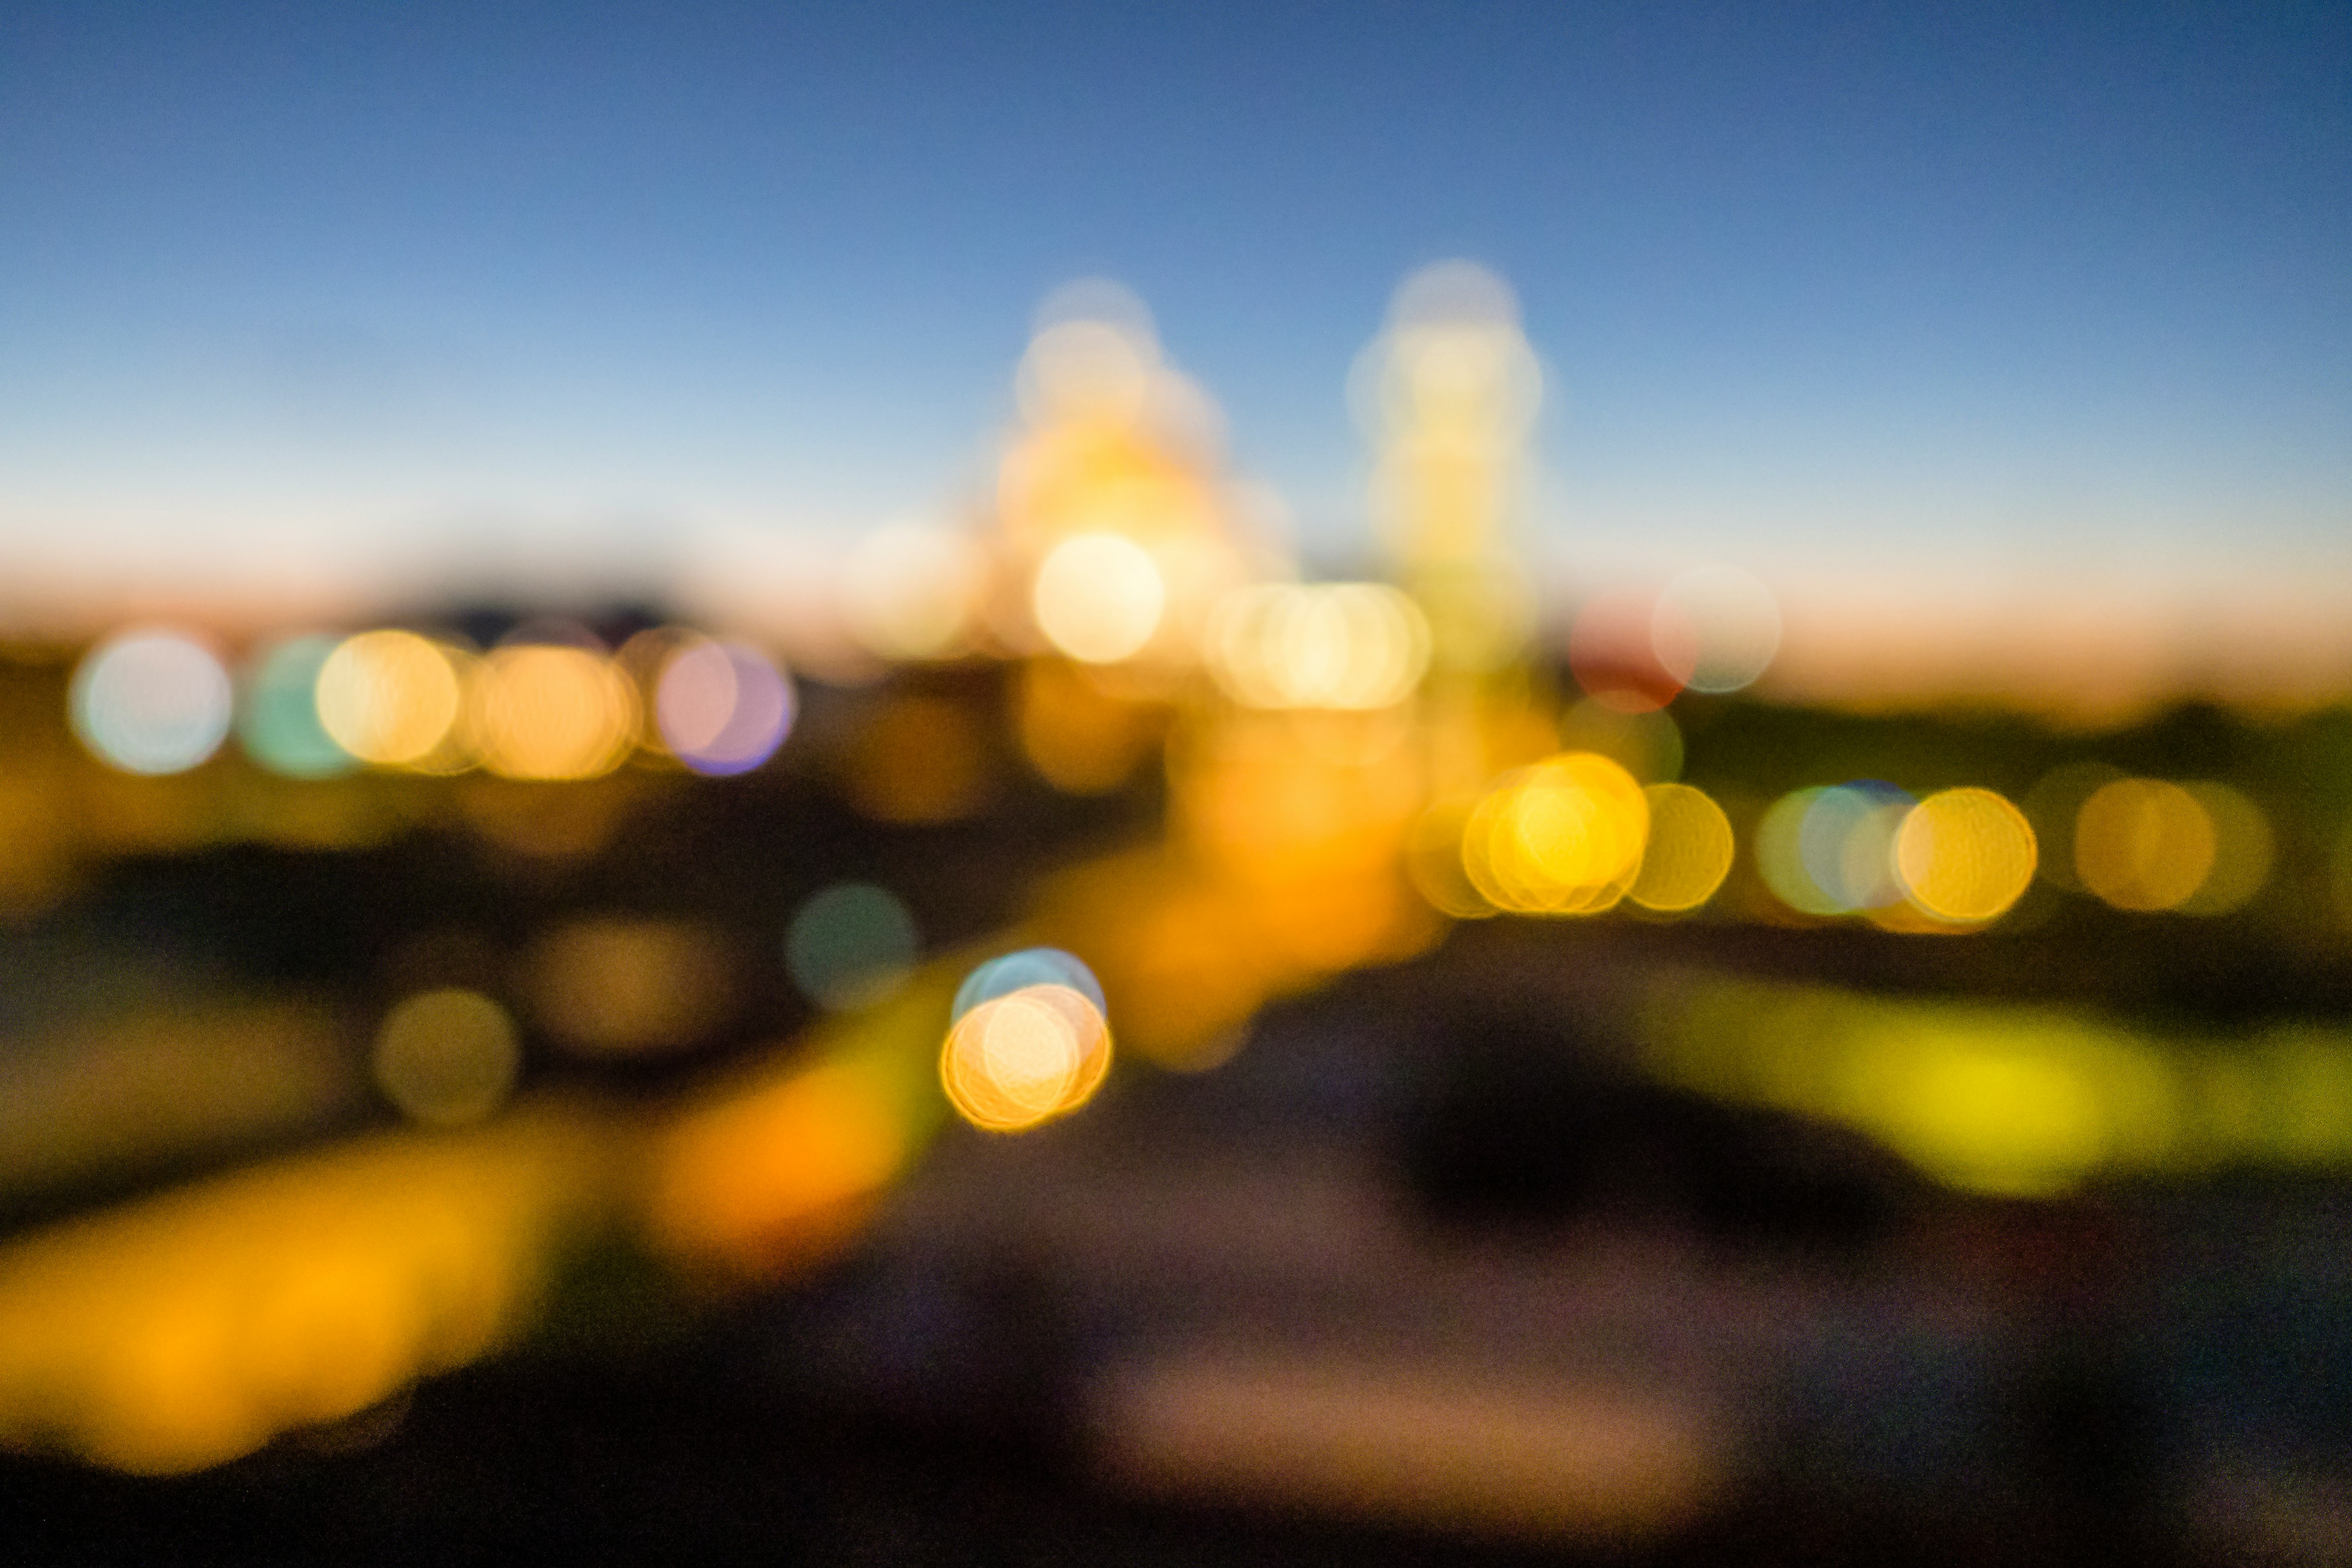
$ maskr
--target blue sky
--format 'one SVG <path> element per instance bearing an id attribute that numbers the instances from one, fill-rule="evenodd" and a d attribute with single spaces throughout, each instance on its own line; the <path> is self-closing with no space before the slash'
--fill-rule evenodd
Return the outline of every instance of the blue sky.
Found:
<path id="1" fill-rule="evenodd" d="M 2129 573 L 2155 582 L 2352 571 L 2352 13 L 2339 6 L 1486 5 L 60 5 L 22 0 L 0 12 L 0 553 L 105 571 L 155 563 L 365 562 L 373 550 L 661 552 L 700 525 L 819 534 L 950 505 L 984 482 L 1034 305 L 1074 275 L 1118 277 L 1152 304 L 1170 351 L 1226 408 L 1237 463 L 1288 495 L 1310 547 L 1341 556 L 1361 541 L 1360 455 L 1341 384 L 1399 279 L 1425 262 L 1466 255 L 1510 279 L 1551 376 L 1536 542 L 1564 563 L 1724 554 L 1773 572 Z"/>

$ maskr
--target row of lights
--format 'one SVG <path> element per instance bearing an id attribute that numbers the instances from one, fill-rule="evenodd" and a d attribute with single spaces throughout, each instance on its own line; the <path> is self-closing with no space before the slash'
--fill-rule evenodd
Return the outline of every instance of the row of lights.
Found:
<path id="1" fill-rule="evenodd" d="M 1420 887 L 1442 910 L 1465 918 L 1497 912 L 1566 916 L 1600 913 L 1628 900 L 1653 912 L 1676 913 L 1696 909 L 1714 896 L 1733 867 L 1736 839 L 1726 812 L 1703 791 L 1676 782 L 1643 785 L 1620 763 L 1594 752 L 1570 752 L 1505 775 L 1475 799 L 1436 808 L 1422 821 L 1411 862 Z M 2021 811 L 1993 791 L 1960 787 L 1915 800 L 1885 785 L 1793 793 L 1766 814 L 1755 844 L 1759 868 L 1776 896 L 1803 913 L 1833 914 L 1900 904 L 1934 925 L 1955 930 L 1982 926 L 2009 910 L 2032 880 L 2038 857 L 2034 835 Z"/>
<path id="2" fill-rule="evenodd" d="M 1979 925 L 2000 916 L 2026 891 L 2039 863 L 2040 847 L 2027 817 L 2017 806 L 1992 791 L 1972 788 L 1950 790 L 1919 800 L 1889 784 L 1867 782 L 1793 791 L 1769 808 L 1757 827 L 1756 866 L 1770 891 L 1790 909 L 1817 917 L 1904 910 L 1946 924 Z"/>
<path id="3" fill-rule="evenodd" d="M 2268 879 L 2275 848 L 2263 811 L 2241 792 L 2214 781 L 2175 782 L 2115 775 L 2089 789 L 2058 826 L 2066 837 L 2058 864 L 2046 861 L 2028 814 L 1995 791 L 1965 786 L 1919 797 L 1880 780 L 1802 788 L 1782 796 L 1763 813 L 1753 837 L 1755 867 L 1768 890 L 1789 909 L 1813 917 L 1864 916 L 1881 923 L 1973 930 L 2006 914 L 2036 877 L 2089 893 L 2119 910 L 2223 914 L 2243 906 Z M 1443 911 L 1466 919 L 1496 912 L 1570 916 L 1602 912 L 1628 900 L 1653 912 L 1694 910 L 1714 896 L 1733 866 L 1737 846 L 1727 814 L 1702 791 L 1675 782 L 1643 785 L 1614 758 L 1573 751 L 1502 776 L 1478 796 L 1435 805 L 1417 827 L 1409 862 L 1424 894 Z"/>
<path id="4" fill-rule="evenodd" d="M 639 748 L 671 757 L 696 773 L 727 776 L 760 766 L 781 744 L 794 720 L 795 694 L 788 676 L 760 649 L 669 626 L 640 633 L 614 655 L 585 631 L 566 626 L 513 638 L 485 652 L 403 628 L 282 638 L 256 650 L 236 679 L 210 641 L 172 627 L 131 629 L 100 642 L 79 663 L 71 680 L 68 711 L 77 736 L 100 760 L 133 774 L 165 775 L 190 771 L 215 756 L 234 731 L 248 758 L 284 777 L 320 778 L 364 766 L 446 774 L 478 767 L 516 779 L 586 779 L 613 771 Z"/>
<path id="5" fill-rule="evenodd" d="M 234 727 L 248 756 L 273 773 L 315 778 L 363 765 L 440 773 L 478 766 L 513 779 L 581 779 L 609 772 L 642 745 L 709 775 L 740 773 L 765 762 L 790 731 L 795 703 L 790 679 L 758 649 L 661 627 L 608 655 L 590 638 L 508 642 L 484 654 L 404 629 L 284 638 L 256 652 L 237 681 L 204 639 L 174 630 L 132 630 L 97 645 L 76 669 L 70 700 L 75 729 L 96 755 L 129 772 L 157 775 L 192 769 L 215 754 Z M 1454 813 L 1462 872 L 1435 900 L 1456 912 L 1594 913 L 1628 898 L 1651 910 L 1685 910 L 1707 900 L 1730 868 L 1731 839 L 1719 806 L 1686 785 L 1640 785 L 1614 761 L 1574 752 L 1498 782 L 1470 811 Z M 2003 912 L 2033 878 L 2039 853 L 2023 813 L 1988 791 L 1950 792 L 1924 803 L 1889 783 L 1864 781 L 1798 790 L 1773 804 L 1758 826 L 1755 858 L 1767 888 L 1791 910 L 1821 917 L 1908 909 L 1942 923 L 1981 924 Z M 1229 596 L 1212 623 L 1211 669 L 1229 696 L 1251 708 L 1380 709 L 1403 701 L 1428 667 L 1429 630 L 1411 598 L 1379 584 L 1263 585 Z M 2267 878 L 2273 840 L 2260 808 L 2226 784 L 2114 777 L 2091 789 L 2073 814 L 2071 868 L 2079 886 L 2117 909 L 2219 913 L 2242 905 Z"/>
<path id="6" fill-rule="evenodd" d="M 2266 880 L 2274 858 L 2274 840 L 2260 807 L 2232 787 L 2214 781 L 2176 782 L 2125 776 L 2111 780 L 2089 794 L 2074 816 L 2072 868 L 2084 888 L 2117 910 L 2222 914 L 2245 904 Z"/>
<path id="7" fill-rule="evenodd" d="M 1559 916 L 1599 913 L 1626 900 L 1659 913 L 1692 910 L 1714 896 L 1733 865 L 1735 837 L 1725 811 L 1700 789 L 1673 782 L 1643 785 L 1615 760 L 1576 751 L 1507 774 L 1473 800 L 1428 814 L 1412 846 L 1414 878 L 1439 908 L 1463 917 L 1505 912 Z M 1993 791 L 1963 786 L 1916 799 L 1889 784 L 1870 781 L 1790 792 L 1765 813 L 1755 837 L 1755 861 L 1767 886 L 1790 908 L 1816 916 L 1863 914 L 1885 925 L 1976 930 L 2008 911 L 2035 876 L 2040 848 L 2024 812 Z M 992 1131 L 1022 1131 L 1079 1108 L 1108 1073 L 1111 1044 L 1102 988 L 1080 960 L 1054 949 L 1031 949 L 974 969 L 956 996 L 939 1071 L 951 1105 L 970 1123 Z M 2090 792 L 2073 821 L 2074 865 L 2084 886 L 2118 908 L 2221 910 L 2243 900 L 2268 870 L 2268 833 L 2252 803 L 2221 786 L 2116 777 Z M 383 1092 L 413 1119 L 440 1125 L 478 1120 L 505 1100 L 520 1060 L 514 1026 L 502 1006 L 477 991 L 441 988 L 407 998 L 384 1019 L 373 1060 Z M 841 883 L 820 891 L 796 911 L 784 935 L 785 964 L 799 989 L 828 1011 L 859 1010 L 885 1001 L 911 973 L 920 944 L 912 919 L 894 894 L 868 883 Z M 541 956 L 566 956 L 553 991 L 594 990 L 598 1020 L 670 1018 L 674 998 L 634 993 L 709 988 L 708 967 L 676 961 L 677 931 L 590 921 Z M 570 1037 L 548 996 L 539 997 L 550 1028 L 591 1053 L 669 1048 L 677 1030 L 640 1029 L 643 1038 Z"/>
<path id="8" fill-rule="evenodd" d="M 2239 791 L 2213 781 L 2179 783 L 2117 775 L 2089 790 L 2070 813 L 2053 811 L 2055 829 L 2071 840 L 2071 854 L 2043 860 L 2025 813 L 1988 790 L 1952 791 L 1920 801 L 1892 784 L 1873 780 L 1794 790 L 1766 810 L 1756 833 L 1756 864 L 1769 889 L 1790 908 L 1812 916 L 1871 916 L 1910 909 L 1944 920 L 1979 923 L 2007 910 L 2039 869 L 2046 880 L 2086 891 L 2119 910 L 2221 914 L 2242 907 L 2265 883 L 2274 857 L 2272 834 L 2260 808 Z"/>
<path id="9" fill-rule="evenodd" d="M 1422 817 L 1408 843 L 1408 867 L 1417 886 L 1437 909 L 1461 919 L 1502 913 L 1568 916 L 1601 913 L 1629 900 L 1654 912 L 1680 912 L 1698 908 L 1714 895 L 1731 868 L 1735 847 L 1727 814 L 1701 790 L 1676 783 L 1641 784 L 1618 761 L 1593 752 L 1576 751 L 1505 774 L 1476 796 L 1439 803 Z"/>
<path id="10" fill-rule="evenodd" d="M 1270 584 L 1233 588 L 1212 605 L 1201 637 L 1202 656 L 1221 688 L 1243 705 L 1260 708 L 1377 709 L 1400 703 L 1417 687 L 1433 655 L 1433 631 L 1423 605 L 1390 585 L 1376 583 Z M 1604 705 L 1629 712 L 1656 710 L 1683 689 L 1718 694 L 1742 689 L 1759 679 L 1778 650 L 1782 626 L 1776 600 L 1761 583 L 1735 568 L 1717 565 L 1684 574 L 1654 598 L 1607 596 L 1585 605 L 1572 624 L 1568 644 L 1570 667 L 1581 685 Z M 1064 540 L 1045 557 L 1034 580 L 1030 605 L 1036 625 L 1053 648 L 1082 663 L 1106 666 L 1134 658 L 1155 640 L 1171 601 L 1165 571 L 1153 552 L 1121 535 L 1089 531 Z"/>
<path id="11" fill-rule="evenodd" d="M 1755 865 L 1768 889 L 1788 908 L 1811 916 L 1916 917 L 1942 929 L 1979 927 L 2000 917 L 2021 897 L 2039 870 L 2123 910 L 2222 914 L 2242 907 L 2267 880 L 2274 849 L 2260 807 L 2225 784 L 2115 777 L 2089 794 L 2073 815 L 2071 867 L 2046 867 L 2027 814 L 1996 792 L 1974 787 L 1947 790 L 1920 799 L 1882 780 L 1797 789 L 1766 810 L 1754 835 Z M 1450 912 L 1595 913 L 1626 900 L 1667 913 L 1695 909 L 1715 894 L 1734 861 L 1734 839 L 1726 814 L 1702 792 L 1676 783 L 1641 786 L 1616 763 L 1591 753 L 1570 753 L 1501 779 L 1439 835 L 1455 845 L 1466 886 L 1424 878 L 1435 901 Z"/>
<path id="12" fill-rule="evenodd" d="M 289 777 L 326 777 L 361 765 L 446 773 L 479 766 L 510 778 L 579 779 L 611 771 L 641 744 L 707 774 L 739 773 L 767 760 L 791 726 L 794 698 L 789 679 L 760 650 L 667 627 L 638 635 L 614 658 L 578 627 L 482 652 L 404 628 L 281 638 L 256 651 L 236 678 L 207 638 L 182 629 L 142 627 L 101 641 L 79 666 L 70 705 L 75 730 L 92 752 L 121 770 L 154 776 L 189 771 L 211 758 L 234 731 L 255 763 Z M 1385 584 L 1256 584 L 1222 596 L 1202 635 L 1208 670 L 1225 695 L 1246 708 L 1372 710 L 1398 707 L 1419 687 L 1433 656 L 1430 624 L 1414 600 Z M 1039 570 L 1034 609 L 1053 647 L 1083 663 L 1112 663 L 1130 656 L 1155 635 L 1166 599 L 1158 564 L 1144 548 L 1114 534 L 1085 534 L 1062 542 Z M 1696 574 L 1657 603 L 1662 647 L 1681 637 L 1670 680 L 1727 690 L 1753 678 L 1778 634 L 1769 602 L 1752 583 Z M 1745 650 L 1701 643 L 1691 627 L 1745 628 Z M 1603 701 L 1622 707 L 1632 690 L 1587 669 Z M 1747 594 L 1747 617 L 1725 613 Z M 1717 614 L 1693 618 L 1690 608 L 1704 602 Z"/>

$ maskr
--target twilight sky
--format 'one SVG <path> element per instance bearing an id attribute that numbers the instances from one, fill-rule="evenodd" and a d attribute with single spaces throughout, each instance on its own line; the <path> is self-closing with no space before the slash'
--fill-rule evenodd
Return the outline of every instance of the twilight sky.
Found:
<path id="1" fill-rule="evenodd" d="M 1117 277 L 1151 303 L 1171 355 L 1224 405 L 1236 464 L 1287 496 L 1307 547 L 1339 561 L 1361 546 L 1361 458 L 1341 385 L 1400 279 L 1433 259 L 1473 257 L 1513 281 L 1550 377 L 1536 548 L 1559 569 L 1590 574 L 1727 556 L 1796 590 L 1901 581 L 1985 598 L 2058 591 L 2151 605 L 2352 588 L 2352 11 L 2331 5 L 64 5 L 20 0 L 0 10 L 0 558 L 24 584 L 292 585 L 457 562 L 666 563 L 712 541 L 786 542 L 948 508 L 984 485 L 1034 305 L 1072 276 Z"/>

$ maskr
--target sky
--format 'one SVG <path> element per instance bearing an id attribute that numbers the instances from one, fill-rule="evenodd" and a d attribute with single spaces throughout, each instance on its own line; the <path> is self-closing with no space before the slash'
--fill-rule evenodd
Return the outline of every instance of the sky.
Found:
<path id="1" fill-rule="evenodd" d="M 787 551 L 901 517 L 949 513 L 983 493 L 1013 409 L 1010 378 L 1042 298 L 1075 276 L 1117 278 L 1150 302 L 1170 356 L 1223 406 L 1234 465 L 1286 497 L 1309 554 L 1344 563 L 1365 556 L 1364 457 L 1342 387 L 1399 281 L 1424 264 L 1465 256 L 1510 279 L 1548 375 L 1541 475 L 1523 525 L 1547 571 L 1594 579 L 1727 558 L 1801 594 L 2098 596 L 2151 614 L 2219 596 L 2253 609 L 2352 587 L 2352 10 L 2328 5 L 65 5 L 22 0 L 0 10 L 0 560 L 21 584 L 289 586 L 469 563 L 651 574 L 714 540 Z"/>

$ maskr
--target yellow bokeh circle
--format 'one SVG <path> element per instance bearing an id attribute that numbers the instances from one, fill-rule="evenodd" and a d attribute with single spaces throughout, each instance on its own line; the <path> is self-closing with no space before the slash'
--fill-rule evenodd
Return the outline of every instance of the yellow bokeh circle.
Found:
<path id="1" fill-rule="evenodd" d="M 1622 765 L 1596 753 L 1572 752 L 1504 776 L 1472 809 L 1463 829 L 1463 870 L 1479 894 L 1499 910 L 1521 913 L 1591 914 L 1615 906 L 1639 872 L 1649 829 L 1649 807 L 1641 786 Z"/>
<path id="2" fill-rule="evenodd" d="M 2173 910 L 2189 900 L 2205 882 L 2216 864 L 2217 835 L 2211 816 L 2194 795 L 2176 784 L 2153 779 L 2126 778 L 2105 784 L 2084 801 L 2076 817 L 2074 841 L 2076 872 L 2085 888 L 2117 909 L 2144 911 Z"/>
<path id="3" fill-rule="evenodd" d="M 1994 791 L 1972 787 L 1947 790 L 1928 796 L 1905 815 L 1895 837 L 1894 862 L 1907 899 L 1922 911 L 1939 920 L 1974 925 L 1993 920 L 2011 907 L 2030 885 L 2038 861 L 2035 837 L 2022 811 Z"/>
<path id="4" fill-rule="evenodd" d="M 636 693 L 632 683 L 607 657 L 588 648 L 556 644 L 520 644 L 496 648 L 479 665 L 469 690 L 468 715 L 484 763 L 494 773 L 515 779 L 583 779 L 608 773 L 624 760 L 635 741 L 639 722 Z"/>
<path id="5" fill-rule="evenodd" d="M 1649 810 L 1648 838 L 1638 872 L 1627 894 L 1635 903 L 1655 911 L 1676 912 L 1696 909 L 1713 896 L 1730 870 L 1735 853 L 1734 833 L 1722 807 L 1696 787 L 1669 783 L 1648 785 L 1643 792 Z"/>
<path id="6" fill-rule="evenodd" d="M 360 633 L 341 642 L 320 666 L 314 689 L 319 722 L 334 742 L 359 761 L 382 766 L 415 766 L 444 747 L 460 721 L 463 706 L 462 673 L 450 650 L 414 632 L 386 629 Z"/>

